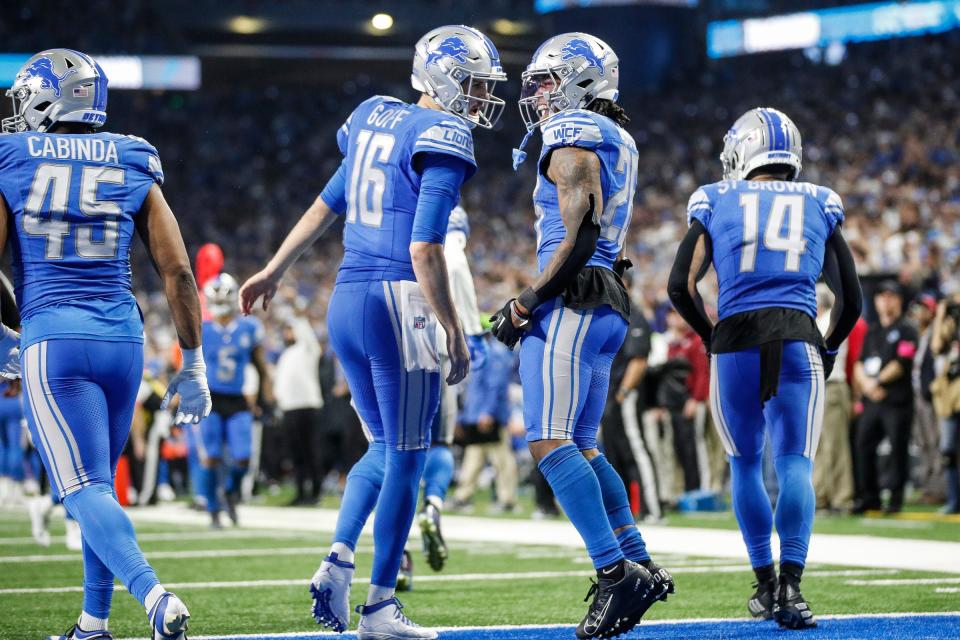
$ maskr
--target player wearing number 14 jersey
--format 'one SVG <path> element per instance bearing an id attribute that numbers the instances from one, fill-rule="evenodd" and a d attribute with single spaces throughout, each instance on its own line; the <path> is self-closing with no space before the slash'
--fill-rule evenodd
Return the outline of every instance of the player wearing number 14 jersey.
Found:
<path id="1" fill-rule="evenodd" d="M 113 476 L 128 436 L 143 369 L 143 322 L 132 291 L 129 252 L 134 230 L 141 236 L 161 276 L 183 353 L 184 368 L 173 378 L 164 400 L 165 407 L 174 393 L 180 394 L 177 422 L 197 422 L 211 410 L 201 344 L 201 314 L 197 290 L 178 226 L 160 190 L 164 177 L 156 150 L 141 138 L 95 131 L 106 121 L 107 79 L 102 69 L 91 57 L 69 49 L 52 49 L 29 58 L 6 95 L 13 97 L 14 115 L 4 120 L 0 151 L 0 246 L 10 245 L 23 332 L 19 344 L 26 413 L 33 441 L 40 453 L 54 491 L 83 531 L 83 611 L 75 626 L 58 638 L 80 640 L 109 639 L 108 620 L 116 576 L 147 610 L 153 639 L 185 639 L 189 614 L 183 603 L 161 586 L 137 544 L 132 524 L 114 495 Z"/>
<path id="2" fill-rule="evenodd" d="M 730 460 L 734 508 L 757 580 L 756 591 L 747 604 L 752 615 L 795 629 L 815 626 L 813 615 L 799 590 L 814 514 L 812 467 L 822 423 L 825 388 L 838 348 L 855 324 L 861 309 L 861 295 L 853 259 L 839 229 L 845 215 L 838 195 L 826 187 L 795 181 L 801 169 L 801 142 L 799 130 L 785 114 L 773 109 L 753 109 L 739 118 L 723 140 L 724 181 L 698 188 L 688 202 L 690 228 L 678 251 L 668 287 L 672 302 L 712 351 L 710 395 L 713 418 Z M 762 453 L 766 434 L 770 435 L 780 489 L 774 517 L 781 543 L 779 581 L 775 575 L 770 540 L 774 518 L 762 478 Z M 821 273 L 838 298 L 828 335 L 822 336 L 817 327 L 815 285 Z M 712 261 L 719 283 L 718 324 L 711 325 L 695 286 Z"/>

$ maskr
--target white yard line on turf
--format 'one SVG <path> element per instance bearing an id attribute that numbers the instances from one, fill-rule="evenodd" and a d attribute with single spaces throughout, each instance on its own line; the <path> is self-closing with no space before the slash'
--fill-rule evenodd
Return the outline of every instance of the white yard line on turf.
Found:
<path id="1" fill-rule="evenodd" d="M 807 562 L 818 564 L 956 573 L 960 574 L 960 543 L 857 535 L 813 534 Z M 513 544 L 522 541 L 537 545 L 548 545 L 582 549 L 583 543 L 573 526 L 567 521 L 541 521 L 445 515 L 443 532 L 445 540 Z M 715 529 L 641 525 L 642 532 L 648 547 L 658 552 L 743 560 L 746 554 L 740 531 Z M 337 512 L 331 509 L 248 506 L 240 508 L 240 518 L 244 527 L 278 529 L 290 531 L 333 532 L 335 525 Z M 164 505 L 155 507 L 129 510 L 136 522 L 145 522 L 206 525 L 208 514 L 189 511 L 181 505 Z M 773 548 L 778 550 L 779 544 L 774 535 Z M 365 531 L 372 534 L 372 519 Z"/>
<path id="2" fill-rule="evenodd" d="M 326 552 L 317 546 L 307 547 L 274 548 L 264 549 L 253 548 L 237 549 L 217 549 L 145 552 L 148 560 L 165 559 L 255 557 L 289 556 L 298 555 L 314 555 L 319 559 Z M 72 554 L 58 554 L 18 556 L 0 556 L 0 563 L 33 563 L 74 561 L 82 559 L 82 555 L 78 553 Z"/>
<path id="3" fill-rule="evenodd" d="M 935 589 L 935 593 L 941 593 L 945 594 L 960 593 L 960 588 L 956 587 L 939 587 Z"/>
<path id="4" fill-rule="evenodd" d="M 571 571 L 487 573 L 426 575 L 416 577 L 417 583 L 432 582 L 497 581 L 581 577 L 589 577 L 595 575 L 591 569 Z M 305 579 L 278 579 L 202 582 L 165 583 L 165 587 L 170 589 L 261 588 L 283 586 L 303 586 L 305 589 L 309 582 Z M 0 589 L 0 595 L 13 595 L 76 592 L 82 592 L 82 586 L 71 585 L 60 587 L 12 588 Z M 749 572 L 749 566 L 732 565 L 723 567 L 670 567 L 671 572 L 678 574 L 727 573 Z M 897 571 L 893 570 L 867 570 L 822 571 L 808 570 L 804 575 L 825 577 L 836 576 L 872 575 Z M 369 584 L 369 578 L 354 578 L 353 584 Z M 124 590 L 123 585 L 115 584 L 115 590 Z"/>
<path id="5" fill-rule="evenodd" d="M 901 586 L 924 585 L 949 584 L 960 584 L 960 578 L 917 578 L 915 579 L 888 579 L 866 580 L 847 580 L 846 584 L 854 586 Z"/>
<path id="6" fill-rule="evenodd" d="M 140 542 L 161 542 L 170 541 L 177 542 L 185 540 L 207 540 L 218 541 L 225 538 L 234 539 L 305 539 L 314 537 L 311 532 L 301 531 L 288 531 L 261 529 L 234 529 L 230 530 L 219 530 L 160 533 L 138 533 L 137 537 Z M 0 546 L 35 544 L 35 539 L 30 537 L 0 537 Z M 65 544 L 66 536 L 52 536 L 50 541 L 54 544 Z"/>

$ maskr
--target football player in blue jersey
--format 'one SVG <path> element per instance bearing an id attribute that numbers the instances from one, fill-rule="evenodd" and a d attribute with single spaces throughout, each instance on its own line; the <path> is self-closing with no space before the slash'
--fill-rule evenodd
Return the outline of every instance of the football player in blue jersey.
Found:
<path id="1" fill-rule="evenodd" d="M 636 145 L 624 127 L 630 120 L 618 104 L 619 59 L 610 47 L 598 38 L 581 32 L 550 37 L 535 53 L 523 76 L 520 110 L 528 129 L 520 150 L 515 150 L 515 165 L 524 160 L 523 147 L 538 127 L 543 138 L 534 197 L 539 274 L 533 285 L 511 300 L 492 318 L 494 335 L 511 348 L 521 339 L 520 368 L 527 439 L 531 453 L 564 510 L 584 540 L 599 578 L 587 594 L 595 596 L 577 630 L 578 638 L 604 637 L 629 631 L 653 603 L 674 589 L 670 574 L 652 562 L 636 526 L 623 481 L 597 447 L 597 435 L 607 393 L 612 360 L 624 341 L 629 319 L 629 297 L 619 275 L 628 264 L 622 250 L 632 212 L 638 157 Z"/>
<path id="2" fill-rule="evenodd" d="M 832 371 L 837 351 L 860 316 L 862 297 L 853 259 L 839 228 L 845 216 L 839 196 L 829 188 L 796 181 L 802 167 L 801 133 L 788 117 L 775 109 L 757 108 L 742 115 L 725 136 L 722 156 L 723 180 L 695 190 L 688 203 L 689 231 L 681 242 L 668 283 L 669 296 L 678 311 L 700 335 L 711 354 L 710 398 L 713 418 L 730 461 L 734 508 L 757 579 L 756 591 L 747 604 L 753 617 L 775 618 L 780 626 L 793 629 L 815 627 L 815 620 L 799 589 L 816 507 L 811 472 L 823 418 L 824 383 Z M 838 299 L 825 340 L 817 328 L 815 283 L 822 274 Z M 719 320 L 714 327 L 705 312 L 696 284 L 712 263 L 719 282 Z M 770 435 L 780 489 L 774 517 L 762 478 L 762 455 L 766 433 Z M 774 521 L 781 541 L 779 581 L 774 570 L 770 539 Z"/>
<path id="3" fill-rule="evenodd" d="M 212 397 L 212 410 L 209 416 L 191 428 L 188 442 L 197 452 L 200 462 L 197 486 L 200 494 L 204 496 L 213 529 L 221 528 L 219 487 L 221 475 L 220 468 L 224 444 L 228 448 L 231 465 L 226 472 L 224 496 L 227 514 L 234 525 L 238 524 L 236 505 L 239 500 L 242 481 L 247 471 L 252 445 L 253 414 L 244 393 L 244 374 L 248 364 L 253 364 L 259 374 L 260 386 L 265 404 L 272 404 L 272 390 L 262 343 L 264 333 L 262 323 L 254 316 L 239 316 L 238 283 L 230 274 L 222 273 L 207 281 L 203 289 L 208 309 L 213 319 L 203 321 L 202 331 L 208 384 Z"/>
<path id="4" fill-rule="evenodd" d="M 185 639 L 189 612 L 181 600 L 163 588 L 138 546 L 132 524 L 114 495 L 113 479 L 118 459 L 127 440 L 143 368 L 143 322 L 132 291 L 129 252 L 134 230 L 141 236 L 162 280 L 183 353 L 184 367 L 170 382 L 163 405 L 179 392 L 178 422 L 194 423 L 211 410 L 201 346 L 201 314 L 197 289 L 177 223 L 160 189 L 164 176 L 156 149 L 141 138 L 97 131 L 106 122 L 107 79 L 100 65 L 82 52 L 56 48 L 33 55 L 21 69 L 7 95 L 13 98 L 14 115 L 3 120 L 0 146 L 0 247 L 10 243 L 23 334 L 19 337 L 5 329 L 0 348 L 5 357 L 18 340 L 28 426 L 54 490 L 83 531 L 84 605 L 77 624 L 57 639 L 109 639 L 108 621 L 115 576 L 146 609 L 153 639 Z"/>
<path id="5" fill-rule="evenodd" d="M 443 505 L 454 471 L 454 461 L 451 449 L 458 410 L 458 386 L 445 386 L 441 392 L 440 404 L 432 425 L 431 436 L 432 443 L 427 455 L 423 478 L 423 506 L 418 518 L 422 539 L 422 549 L 429 565 L 435 571 L 441 571 L 449 553 L 440 528 Z M 466 246 L 470 232 L 469 219 L 465 210 L 458 205 L 450 214 L 444 248 L 445 258 L 453 301 L 464 330 L 470 354 L 471 375 L 484 366 L 487 353 L 473 279 L 466 253 Z M 441 350 L 441 372 L 449 367 L 449 359 Z"/>
<path id="6" fill-rule="evenodd" d="M 462 327 L 452 301 L 444 258 L 444 240 L 450 213 L 458 201 L 461 184 L 475 173 L 472 127 L 492 128 L 503 109 L 503 101 L 491 95 L 494 83 L 505 80 L 495 45 L 484 35 L 471 27 L 447 26 L 432 30 L 416 43 L 411 84 L 421 95 L 414 105 L 388 96 L 375 96 L 359 104 L 336 134 L 344 159 L 339 169 L 290 233 L 266 268 L 247 281 L 241 289 L 241 309 L 247 314 L 262 295 L 265 309 L 286 269 L 341 215 L 344 219 L 344 254 L 327 314 L 331 345 L 343 366 L 356 408 L 373 439 L 365 456 L 350 470 L 330 552 L 311 581 L 316 620 L 341 632 L 349 625 L 349 594 L 356 542 L 369 515 L 375 506 L 373 573 L 365 606 L 360 606 L 359 638 L 436 638 L 436 633 L 413 624 L 402 612 L 394 591 L 403 550 L 413 518 L 441 382 L 437 341 L 437 321 L 445 331 L 450 368 L 446 384 L 457 384 L 469 371 L 469 354 Z"/>

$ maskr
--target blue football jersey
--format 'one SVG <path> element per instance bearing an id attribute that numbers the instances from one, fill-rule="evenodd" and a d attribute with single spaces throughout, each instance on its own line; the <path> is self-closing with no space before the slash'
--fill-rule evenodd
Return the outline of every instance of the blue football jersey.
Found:
<path id="1" fill-rule="evenodd" d="M 409 249 L 421 178 L 416 161 L 418 155 L 424 153 L 446 154 L 466 161 L 470 167 L 467 178 L 475 172 L 472 132 L 460 118 L 446 113 L 409 104 L 392 97 L 374 96 L 359 105 L 338 132 L 337 140 L 346 168 L 346 202 L 343 259 L 336 282 L 414 279 Z"/>
<path id="2" fill-rule="evenodd" d="M 134 220 L 151 186 L 164 182 L 157 150 L 141 138 L 110 133 L 78 134 L 47 134 L 24 132 L 0 136 L 0 191 L 13 215 L 13 227 L 9 233 L 16 293 L 22 320 L 22 348 L 48 338 L 91 338 L 110 341 L 143 341 L 142 320 L 132 292 L 129 253 L 134 230 Z"/>
<path id="3" fill-rule="evenodd" d="M 464 208 L 458 205 L 451 211 L 447 227 L 447 233 L 456 232 L 463 233 L 468 239 L 470 233 L 469 218 Z"/>
<path id="4" fill-rule="evenodd" d="M 244 374 L 247 365 L 251 362 L 254 349 L 262 343 L 264 331 L 262 323 L 255 316 L 238 316 L 225 326 L 213 320 L 204 321 L 202 328 L 203 351 L 207 372 L 208 385 L 212 392 L 233 395 L 241 395 L 243 390 Z"/>
<path id="5" fill-rule="evenodd" d="M 586 265 L 611 268 L 620 253 L 631 220 L 636 181 L 638 153 L 635 142 L 629 133 L 605 116 L 585 110 L 570 110 L 553 117 L 541 127 L 543 142 L 538 168 L 538 177 L 533 199 L 536 217 L 538 267 L 542 271 L 566 233 L 559 208 L 557 188 L 546 175 L 545 159 L 554 150 L 561 147 L 574 146 L 592 150 L 597 153 L 601 166 L 602 211 L 595 211 L 595 220 L 599 222 L 601 230 L 596 250 Z"/>
<path id="6" fill-rule="evenodd" d="M 688 204 L 688 223 L 698 219 L 709 233 L 712 242 L 713 262 L 719 285 L 719 319 L 742 312 L 771 307 L 793 308 L 816 318 L 815 285 L 822 271 L 826 241 L 845 217 L 839 195 L 826 187 L 799 182 L 738 180 L 720 182 L 700 187 L 691 197 Z"/>

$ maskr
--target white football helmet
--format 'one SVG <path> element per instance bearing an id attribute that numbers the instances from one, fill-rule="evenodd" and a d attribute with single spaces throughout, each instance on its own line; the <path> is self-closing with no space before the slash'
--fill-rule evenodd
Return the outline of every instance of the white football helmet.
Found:
<path id="1" fill-rule="evenodd" d="M 106 122 L 107 90 L 107 77 L 98 63 L 88 55 L 69 49 L 50 49 L 32 56 L 19 70 L 12 86 L 5 95 L 13 100 L 13 116 L 2 119 L 2 129 L 4 133 L 28 131 L 45 132 L 59 122 L 74 122 L 86 124 L 93 128 L 100 128 Z"/>
<path id="2" fill-rule="evenodd" d="M 615 102 L 619 95 L 619 59 L 612 49 L 600 39 L 585 33 L 575 32 L 554 36 L 543 43 L 534 54 L 530 63 L 521 75 L 522 85 L 519 107 L 528 131 L 531 131 L 564 110 L 584 108 L 596 99 L 607 99 Z M 549 90 L 537 95 L 544 83 L 549 83 Z"/>
<path id="3" fill-rule="evenodd" d="M 239 312 L 239 300 L 238 296 L 239 288 L 237 281 L 229 274 L 222 273 L 208 280 L 203 289 L 208 309 L 215 317 L 222 317 L 234 315 Z"/>
<path id="4" fill-rule="evenodd" d="M 760 167 L 774 165 L 783 165 L 792 169 L 788 180 L 796 180 L 802 168 L 802 144 L 800 132 L 790 118 L 780 111 L 770 108 L 754 108 L 742 115 L 724 137 L 724 146 L 720 158 L 723 168 L 723 178 L 729 180 L 746 179 L 752 171 Z"/>
<path id="5" fill-rule="evenodd" d="M 478 30 L 460 25 L 439 27 L 426 34 L 416 43 L 411 82 L 414 89 L 431 96 L 443 110 L 461 118 L 470 126 L 493 127 L 502 115 L 505 102 L 493 94 L 495 83 L 505 81 L 507 77 L 501 67 L 498 51 L 490 39 Z M 469 96 L 470 88 L 474 80 L 486 81 L 486 96 Z"/>

